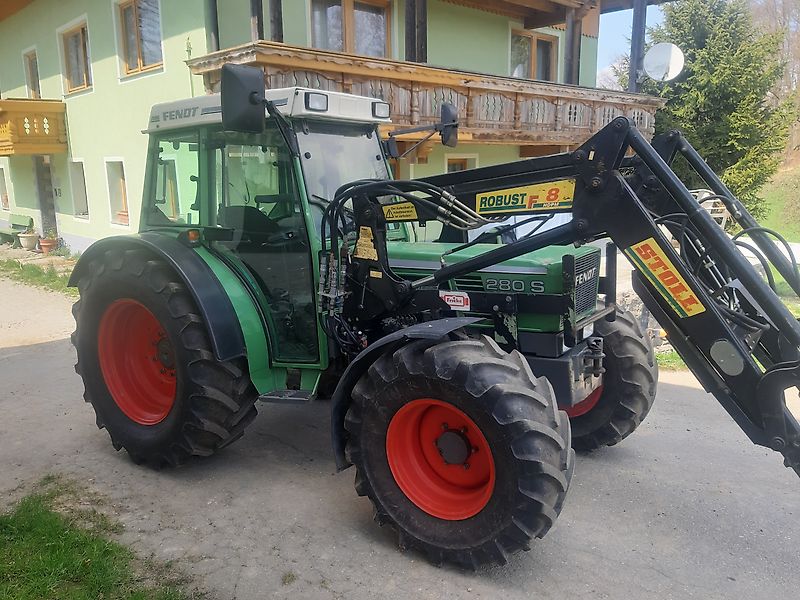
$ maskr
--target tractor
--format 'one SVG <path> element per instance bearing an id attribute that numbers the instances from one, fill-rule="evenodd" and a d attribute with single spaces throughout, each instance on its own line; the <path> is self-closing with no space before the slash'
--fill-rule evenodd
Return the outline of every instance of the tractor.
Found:
<path id="1" fill-rule="evenodd" d="M 647 143 L 628 118 L 618 117 L 573 152 L 416 180 L 392 180 L 386 159 L 399 156 L 393 137 L 381 141 L 378 125 L 389 122 L 389 105 L 381 100 L 307 88 L 265 89 L 262 70 L 225 64 L 220 93 L 153 106 L 148 125 L 149 144 L 139 233 L 99 240 L 83 254 L 70 278 L 81 294 L 75 306 L 77 367 L 101 428 L 138 463 L 159 467 L 213 454 L 239 438 L 256 415 L 256 403 L 330 401 L 332 448 L 339 471 L 354 465 L 356 492 L 372 501 L 377 523 L 395 528 L 400 546 L 420 550 L 431 562 L 471 568 L 502 563 L 551 529 L 563 506 L 575 468 L 575 448 L 589 450 L 621 441 L 642 422 L 655 398 L 657 372 L 652 346 L 633 318 L 616 306 L 617 247 L 633 266 L 633 287 L 693 372 L 754 443 L 773 448 L 800 474 L 800 425 L 786 406 L 783 390 L 798 385 L 800 325 L 738 249 L 744 244 L 800 293 L 797 264 L 788 248 L 788 259 L 677 131 Z M 669 166 L 681 154 L 724 203 L 749 239 L 725 235 Z M 455 143 L 458 123 L 453 110 L 444 105 L 441 122 L 428 128 L 450 146 Z M 410 243 L 409 226 L 442 225 L 436 243 Z M 554 214 L 571 214 L 569 222 L 544 228 Z M 515 240 L 508 237 L 525 222 L 535 225 Z M 469 242 L 467 231 L 485 231 Z"/>

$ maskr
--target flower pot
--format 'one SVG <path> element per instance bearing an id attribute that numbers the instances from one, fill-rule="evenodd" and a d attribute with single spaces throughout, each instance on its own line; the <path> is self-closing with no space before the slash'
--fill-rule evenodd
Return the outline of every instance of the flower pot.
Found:
<path id="1" fill-rule="evenodd" d="M 51 251 L 55 249 L 58 243 L 58 239 L 43 238 L 39 240 L 39 245 L 42 251 L 42 253 L 47 254 Z"/>
<path id="2" fill-rule="evenodd" d="M 36 246 L 39 239 L 39 235 L 35 233 L 18 233 L 17 236 L 22 247 L 27 250 L 34 250 Z"/>

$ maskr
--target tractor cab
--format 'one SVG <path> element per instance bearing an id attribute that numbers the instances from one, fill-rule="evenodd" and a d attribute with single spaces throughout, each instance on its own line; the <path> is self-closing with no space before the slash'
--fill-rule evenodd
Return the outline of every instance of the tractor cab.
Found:
<path id="1" fill-rule="evenodd" d="M 199 230 L 206 244 L 239 271 L 257 296 L 268 329 L 272 359 L 280 362 L 318 364 L 325 349 L 317 328 L 314 276 L 322 215 L 338 187 L 355 179 L 389 179 L 389 174 L 376 127 L 387 120 L 388 104 L 370 98 L 299 88 L 267 90 L 266 97 L 279 107 L 283 116 L 292 123 L 293 136 L 289 141 L 276 119 L 267 117 L 262 132 L 224 131 L 219 94 L 156 105 L 152 108 L 147 132 L 150 137 L 140 231 L 177 232 Z"/>

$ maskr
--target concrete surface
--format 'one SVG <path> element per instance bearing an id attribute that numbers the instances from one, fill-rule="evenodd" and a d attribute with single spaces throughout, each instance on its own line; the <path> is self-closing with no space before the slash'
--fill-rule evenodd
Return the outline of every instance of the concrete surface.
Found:
<path id="1" fill-rule="evenodd" d="M 555 528 L 528 553 L 517 554 L 507 566 L 470 573 L 430 566 L 416 554 L 398 552 L 391 534 L 372 523 L 370 503 L 354 494 L 351 471 L 337 475 L 331 457 L 326 404 L 307 407 L 265 406 L 243 439 L 216 457 L 180 469 L 155 472 L 133 465 L 124 454 L 113 451 L 106 433 L 96 430 L 92 408 L 82 402 L 82 384 L 73 371 L 74 353 L 65 334 L 73 327 L 67 298 L 0 280 L 0 496 L 8 500 L 15 488 L 51 472 L 63 473 L 107 495 L 125 529 L 120 539 L 141 553 L 172 561 L 212 598 L 395 598 L 501 598 L 508 600 L 535 598 L 649 599 L 720 598 L 777 599 L 795 597 L 800 584 L 800 483 L 773 452 L 752 446 L 712 398 L 703 393 L 689 373 L 664 373 L 655 407 L 643 427 L 621 445 L 579 458 L 570 496 Z M 292 573 L 297 579 L 285 586 L 282 576 Z"/>

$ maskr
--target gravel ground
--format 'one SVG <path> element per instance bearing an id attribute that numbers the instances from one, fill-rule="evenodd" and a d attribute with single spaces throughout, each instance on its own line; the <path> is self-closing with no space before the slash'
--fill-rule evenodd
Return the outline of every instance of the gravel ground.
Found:
<path id="1" fill-rule="evenodd" d="M 8 500 L 20 493 L 12 491 L 51 472 L 62 473 L 106 495 L 125 528 L 120 538 L 140 553 L 171 561 L 211 598 L 502 598 L 509 600 L 536 598 L 648 599 L 723 598 L 775 599 L 793 597 L 800 588 L 797 547 L 800 542 L 800 489 L 797 479 L 773 452 L 753 446 L 688 373 L 663 373 L 657 403 L 644 426 L 620 446 L 579 457 L 573 486 L 561 517 L 549 535 L 503 567 L 468 573 L 430 566 L 416 554 L 398 552 L 391 534 L 372 523 L 370 503 L 355 496 L 351 472 L 336 475 L 330 449 L 328 407 L 323 403 L 305 407 L 267 405 L 241 441 L 214 458 L 158 473 L 133 465 L 125 454 L 113 451 L 105 432 L 96 430 L 92 408 L 82 402 L 82 384 L 73 371 L 74 353 L 67 336 L 71 330 L 70 299 L 0 279 L 0 479 L 0 497 Z"/>

